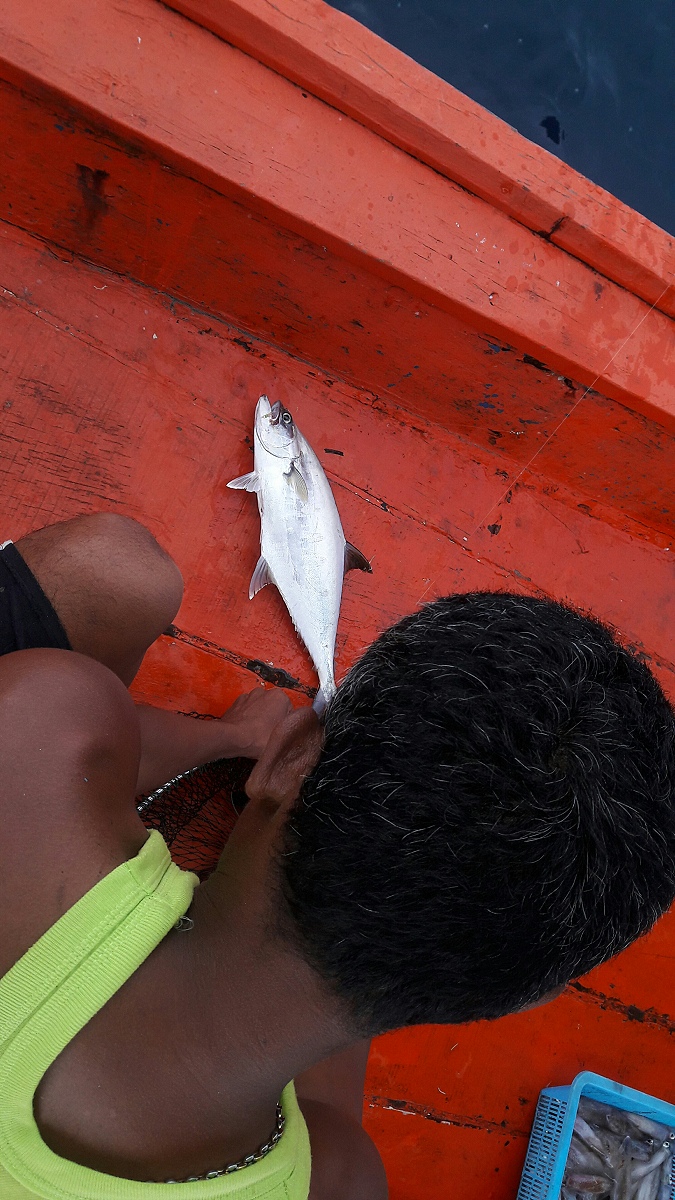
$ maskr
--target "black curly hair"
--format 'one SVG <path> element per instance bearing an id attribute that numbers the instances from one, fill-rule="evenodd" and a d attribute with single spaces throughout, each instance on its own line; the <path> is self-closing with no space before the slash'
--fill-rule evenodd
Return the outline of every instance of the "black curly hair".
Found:
<path id="1" fill-rule="evenodd" d="M 360 1032 L 373 1033 L 411 1024 L 495 1018 L 527 1005 L 612 956 L 650 928 L 675 897 L 675 720 L 669 703 L 647 667 L 619 645 L 605 626 L 560 604 L 511 594 L 475 593 L 439 599 L 382 634 L 351 671 L 327 711 L 325 750 L 287 821 L 279 859 L 289 935 L 347 1005 Z"/>

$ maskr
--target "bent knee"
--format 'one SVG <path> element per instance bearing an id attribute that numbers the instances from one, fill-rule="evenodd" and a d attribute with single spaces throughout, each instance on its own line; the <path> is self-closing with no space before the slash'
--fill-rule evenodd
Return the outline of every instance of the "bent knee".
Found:
<path id="1" fill-rule="evenodd" d="M 76 518 L 35 532 L 17 542 L 17 548 L 57 611 L 73 649 L 98 660 L 115 671 L 126 684 L 130 683 L 147 648 L 173 621 L 182 599 L 183 581 L 178 567 L 146 528 L 132 518 L 109 512 L 102 512 Z"/>
<path id="2" fill-rule="evenodd" d="M 167 624 L 178 609 L 183 595 L 183 580 L 180 570 L 169 554 L 160 545 L 149 529 L 132 517 L 112 512 L 99 512 L 78 517 L 64 524 L 62 549 L 69 547 L 80 561 L 83 555 L 95 564 L 102 574 L 114 572 L 119 589 L 126 589 L 135 599 L 162 607 L 171 615 Z"/>
<path id="3" fill-rule="evenodd" d="M 53 649 L 30 649 L 0 657 L 0 809 L 7 838 L 12 828 L 14 843 L 25 854 L 29 845 L 35 861 L 53 852 L 67 858 L 89 846 L 87 853 L 94 863 L 100 846 L 112 847 L 113 857 L 122 846 L 122 857 L 135 853 L 145 834 L 133 804 L 140 757 L 140 729 L 135 706 L 126 688 L 116 675 L 96 661 L 73 652 Z"/>
<path id="4" fill-rule="evenodd" d="M 131 651 L 142 656 L 149 645 L 170 626 L 179 609 L 183 595 L 183 578 L 178 566 L 146 527 L 132 518 L 111 513 L 100 513 L 92 516 L 89 532 L 90 550 L 98 582 L 98 605 L 101 624 L 109 630 L 117 627 L 123 629 Z"/>
<path id="5" fill-rule="evenodd" d="M 167 552 L 162 548 L 148 528 L 136 519 L 126 515 L 109 511 L 81 515 L 63 524 L 63 528 L 73 533 L 80 539 L 86 539 L 95 544 L 103 542 L 111 548 L 131 554 L 135 553 L 145 555 L 155 561 L 159 560 L 172 566 L 175 572 L 180 573 Z"/>
<path id="6" fill-rule="evenodd" d="M 146 527 L 133 518 L 113 512 L 100 512 L 80 516 L 56 525 L 48 526 L 17 541 L 17 547 L 37 577 L 56 572 L 64 576 L 72 572 L 90 574 L 92 569 L 109 576 L 114 574 L 119 584 L 132 582 L 134 591 L 154 594 L 162 592 L 165 603 L 176 612 L 182 598 L 183 582 L 179 568 Z"/>
<path id="7" fill-rule="evenodd" d="M 0 657 L 0 761 L 25 755 L 28 747 L 36 746 L 40 752 L 59 759 L 65 754 L 91 754 L 98 749 L 114 756 L 118 744 L 127 753 L 132 753 L 140 738 L 135 707 L 127 690 L 115 674 L 91 658 L 69 651 L 54 649 L 28 649 Z"/>

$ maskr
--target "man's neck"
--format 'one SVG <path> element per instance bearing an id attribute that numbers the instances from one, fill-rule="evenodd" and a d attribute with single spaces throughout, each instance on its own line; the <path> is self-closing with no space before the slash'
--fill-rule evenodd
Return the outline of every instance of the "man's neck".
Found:
<path id="1" fill-rule="evenodd" d="M 50 1068 L 37 1094 L 36 1115 L 41 1133 L 55 1153 L 96 1170 L 137 1179 L 181 1178 L 215 1169 L 248 1155 L 269 1139 L 275 1124 L 276 1105 L 287 1082 L 306 1069 L 354 1040 L 315 973 L 278 937 L 267 935 L 250 890 L 240 893 L 233 872 L 224 869 L 196 891 L 190 913 L 195 925 L 188 933 L 173 931 L 95 1018 L 79 1034 Z"/>
<path id="2" fill-rule="evenodd" d="M 261 880 L 259 910 L 249 888 L 243 894 L 238 886 L 238 873 L 256 866 L 223 856 L 219 870 L 196 892 L 191 912 L 196 925 L 190 936 L 201 1011 L 209 1011 L 210 1038 L 218 1048 L 218 1057 L 227 1061 L 227 1080 L 224 1084 L 244 1107 L 257 1096 L 262 1101 L 276 1100 L 288 1081 L 319 1061 L 354 1042 L 355 1036 L 339 1006 L 313 969 L 274 928 L 263 907 L 267 901 Z"/>

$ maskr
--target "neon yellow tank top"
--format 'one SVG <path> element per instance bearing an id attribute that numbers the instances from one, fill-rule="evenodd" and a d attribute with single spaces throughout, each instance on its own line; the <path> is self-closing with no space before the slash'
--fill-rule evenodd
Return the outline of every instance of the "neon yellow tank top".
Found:
<path id="1" fill-rule="evenodd" d="M 33 1098 L 41 1078 L 60 1052 L 142 963 L 189 907 L 197 878 L 173 865 L 162 837 L 154 830 L 136 857 L 112 871 L 64 915 L 0 980 L 0 1197 L 5 1200 L 145 1200 L 163 1197 L 172 1200 L 308 1200 L 310 1156 L 308 1133 L 291 1083 L 280 1097 L 287 1125 L 279 1142 L 265 1158 L 239 1172 L 216 1179 L 169 1185 L 131 1181 L 99 1173 L 56 1156 L 41 1139 L 33 1114 Z"/>

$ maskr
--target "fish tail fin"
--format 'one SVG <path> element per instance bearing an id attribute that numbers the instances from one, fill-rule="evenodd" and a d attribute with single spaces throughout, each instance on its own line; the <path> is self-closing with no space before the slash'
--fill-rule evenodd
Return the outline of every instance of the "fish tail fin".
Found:
<path id="1" fill-rule="evenodd" d="M 312 705 L 313 710 L 320 719 L 323 719 L 328 706 L 335 694 L 337 689 L 332 679 L 323 683 L 317 692 Z"/>

